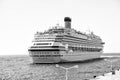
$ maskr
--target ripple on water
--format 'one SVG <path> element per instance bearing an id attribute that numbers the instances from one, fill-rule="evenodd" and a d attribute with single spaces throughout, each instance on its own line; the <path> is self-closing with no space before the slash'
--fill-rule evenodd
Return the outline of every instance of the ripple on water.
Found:
<path id="1" fill-rule="evenodd" d="M 32 64 L 31 59 L 31 58 L 27 56 L 25 57 L 21 56 L 23 57 L 17 56 L 18 57 L 13 56 L 15 57 L 0 57 L 0 77 L 1 79 L 18 80 L 33 80 L 31 79 L 36 80 L 64 80 L 65 78 L 65 70 L 59 67 L 56 67 L 55 64 Z M 111 70 L 110 63 L 103 60 L 98 60 L 94 61 L 79 62 L 73 63 L 63 63 L 59 64 L 60 66 L 69 67 L 76 65 L 77 65 L 80 67 L 76 69 L 70 69 L 68 72 L 68 76 L 69 80 L 79 80 L 91 78 L 95 75 L 100 75 L 104 73 L 109 72 Z M 118 61 L 114 62 L 113 61 L 113 65 L 114 69 L 120 68 L 120 62 L 119 64 L 120 58 L 118 58 Z M 112 58 L 111 60 L 113 60 Z"/>

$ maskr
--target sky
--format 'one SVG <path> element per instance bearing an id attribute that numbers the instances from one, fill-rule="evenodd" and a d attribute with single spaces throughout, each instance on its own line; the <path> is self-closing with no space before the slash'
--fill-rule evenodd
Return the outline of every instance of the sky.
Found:
<path id="1" fill-rule="evenodd" d="M 31 43 L 36 32 L 37 31 L 42 31 L 42 32 L 59 23 L 60 25 L 64 27 L 64 17 L 69 16 L 67 17 L 71 17 L 72 21 L 72 28 L 76 29 L 78 31 L 85 32 L 89 30 L 95 32 L 93 33 L 99 36 L 100 36 L 105 43 L 104 48 L 104 52 L 107 53 L 116 52 L 120 52 L 120 35 L 119 37 L 120 31 L 120 0 L 0 0 L 0 55 L 11 55 L 28 54 L 28 47 L 31 46 Z"/>

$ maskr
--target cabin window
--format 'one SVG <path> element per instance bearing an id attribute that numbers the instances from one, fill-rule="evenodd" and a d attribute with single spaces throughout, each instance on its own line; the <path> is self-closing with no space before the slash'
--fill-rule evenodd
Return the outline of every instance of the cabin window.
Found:
<path id="1" fill-rule="evenodd" d="M 33 57 L 39 57 L 39 55 L 33 55 Z"/>

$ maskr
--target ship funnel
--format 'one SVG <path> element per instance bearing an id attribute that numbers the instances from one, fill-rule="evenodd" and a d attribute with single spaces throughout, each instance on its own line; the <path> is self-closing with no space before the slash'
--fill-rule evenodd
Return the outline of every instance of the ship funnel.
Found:
<path id="1" fill-rule="evenodd" d="M 65 28 L 69 28 L 70 30 L 71 26 L 71 18 L 69 17 L 65 17 L 64 20 L 65 24 Z"/>

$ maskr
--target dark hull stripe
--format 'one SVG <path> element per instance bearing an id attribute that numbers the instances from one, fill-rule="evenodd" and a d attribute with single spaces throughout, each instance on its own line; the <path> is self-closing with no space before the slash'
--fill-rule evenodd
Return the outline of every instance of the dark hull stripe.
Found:
<path id="1" fill-rule="evenodd" d="M 65 50 L 53 49 L 30 49 L 27 51 L 65 51 Z"/>
<path id="2" fill-rule="evenodd" d="M 60 46 L 33 46 L 30 48 L 64 48 L 66 47 Z"/>

